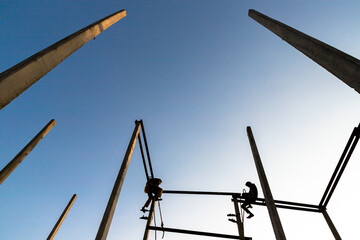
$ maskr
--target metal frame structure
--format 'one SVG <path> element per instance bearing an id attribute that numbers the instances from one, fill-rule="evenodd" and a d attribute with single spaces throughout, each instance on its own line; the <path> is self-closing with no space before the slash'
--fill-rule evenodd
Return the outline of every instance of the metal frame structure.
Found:
<path id="1" fill-rule="evenodd" d="M 110 26 L 126 16 L 126 10 L 120 10 L 72 34 L 28 58 L 0 74 L 0 110 L 81 47 Z M 336 76 L 346 84 L 360 93 L 360 60 L 355 58 L 303 33 L 254 10 L 249 10 L 249 16 L 283 39 L 317 63 Z M 360 138 L 360 124 L 353 131 L 326 188 L 319 205 L 308 204 L 279 200 L 274 200 L 266 176 L 251 128 L 246 128 L 256 168 L 263 192 L 265 198 L 257 198 L 254 204 L 267 207 L 276 239 L 281 240 L 286 239 L 278 213 L 276 208 L 322 213 L 335 239 L 340 240 L 340 236 L 327 212 L 327 206 Z M 106 240 L 107 236 L 130 161 L 137 139 L 138 139 L 145 172 L 147 180 L 154 178 L 153 170 L 143 122 L 135 120 L 135 127 L 115 183 L 97 233 L 96 240 Z M 240 216 L 239 203 L 245 202 L 240 193 L 226 192 L 184 191 L 165 190 L 164 194 L 189 194 L 212 195 L 224 195 L 231 196 L 234 204 L 236 221 L 239 234 L 238 236 L 181 229 L 158 227 L 150 226 L 154 216 L 156 199 L 152 200 L 143 239 L 148 240 L 149 230 L 215 237 L 232 239 L 251 240 L 251 238 L 244 236 L 244 226 Z M 4 181 L 52 128 L 56 124 L 55 120 L 51 120 L 15 157 L 5 168 L 0 171 L 0 184 Z M 48 238 L 53 239 L 60 226 L 75 200 L 77 195 L 74 195 L 59 218 Z M 141 141 L 140 130 L 142 134 L 145 147 L 145 152 Z"/>
<path id="2" fill-rule="evenodd" d="M 360 138 L 360 124 L 354 128 L 342 154 L 336 167 L 332 175 L 320 202 L 318 205 L 279 200 L 273 200 L 271 195 L 270 201 L 268 194 L 264 194 L 265 198 L 257 198 L 254 205 L 267 206 L 274 231 L 275 236 L 277 240 L 286 238 L 281 225 L 280 219 L 277 213 L 276 209 L 279 208 L 302 211 L 322 213 L 335 239 L 340 240 L 341 238 L 332 221 L 327 212 L 327 206 L 332 195 L 343 173 Z M 197 191 L 164 190 L 163 194 L 176 194 L 199 195 L 216 195 L 231 196 L 234 203 L 236 220 L 237 226 L 238 226 L 239 236 L 230 235 L 215 233 L 203 232 L 181 229 L 167 228 L 150 226 L 152 222 L 155 203 L 154 200 L 152 203 L 146 227 L 145 229 L 144 240 L 148 240 L 149 230 L 179 233 L 231 239 L 249 240 L 252 238 L 244 237 L 244 227 L 239 215 L 239 208 L 238 204 L 244 202 L 245 198 L 241 196 L 241 193 L 233 192 L 221 192 Z M 249 140 L 252 150 L 257 168 L 262 168 L 261 161 L 250 126 L 247 129 Z M 258 170 L 258 174 L 261 182 L 266 178 L 265 173 L 263 169 Z M 143 150 L 141 144 L 139 144 L 144 162 L 145 172 L 147 173 Z M 262 186 L 264 192 L 266 191 L 271 194 L 270 189 L 267 182 L 267 186 Z M 274 209 L 269 210 L 269 206 Z M 144 135 L 145 143 L 146 139 Z"/>

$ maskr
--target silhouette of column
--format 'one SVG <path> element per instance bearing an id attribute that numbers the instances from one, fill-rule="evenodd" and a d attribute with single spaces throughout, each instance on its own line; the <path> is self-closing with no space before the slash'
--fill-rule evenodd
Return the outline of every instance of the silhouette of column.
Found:
<path id="1" fill-rule="evenodd" d="M 255 164 L 261 185 L 263 192 L 266 204 L 275 235 L 276 239 L 279 240 L 284 240 L 286 239 L 278 213 L 276 208 L 269 184 L 266 177 L 265 173 L 257 147 L 255 141 L 252 131 L 250 127 L 247 127 L 247 132 Z"/>
<path id="2" fill-rule="evenodd" d="M 141 121 L 135 121 L 136 126 L 135 127 L 130 141 L 125 155 L 120 169 L 116 180 L 111 194 L 105 211 L 95 239 L 98 240 L 106 240 L 107 236 L 111 223 L 117 203 L 120 193 L 126 174 L 135 145 L 139 132 L 141 125 Z"/>
<path id="3" fill-rule="evenodd" d="M 48 237 L 47 240 L 52 240 L 56 234 L 58 230 L 63 222 L 65 218 L 73 204 L 77 196 L 78 195 L 74 194 L 67 205 L 60 217 L 56 223 L 54 227 Z"/>
<path id="4" fill-rule="evenodd" d="M 151 224 L 154 214 L 155 209 L 155 205 L 156 201 L 153 199 L 151 203 L 151 207 L 150 208 L 148 217 L 146 226 L 143 238 L 143 240 L 148 240 L 150 229 L 149 228 Z"/>
<path id="5" fill-rule="evenodd" d="M 325 209 L 324 210 L 323 208 L 322 213 L 333 235 L 336 240 L 341 240 L 341 238 L 337 230 L 330 217 Z"/>
<path id="6" fill-rule="evenodd" d="M 359 93 L 360 93 L 360 60 L 357 59 L 329 45 L 303 33 L 295 29 L 269 17 L 254 10 L 250 9 L 248 15 L 256 21 L 278 36 L 314 61 L 348 85 Z"/>
<path id="7" fill-rule="evenodd" d="M 126 10 L 120 10 L 70 35 L 50 46 L 42 50 L 12 67 L 0 74 L 0 110 L 36 82 L 74 52 L 103 31 L 122 18 L 126 16 Z"/>
<path id="8" fill-rule="evenodd" d="M 238 227 L 238 231 L 240 240 L 245 240 L 244 233 L 244 224 L 241 218 L 239 208 L 239 204 L 237 200 L 237 196 L 235 195 L 232 196 L 233 199 L 235 211 L 237 227 Z"/>
<path id="9" fill-rule="evenodd" d="M 53 119 L 32 139 L 9 163 L 0 171 L 0 184 L 2 184 L 5 180 L 15 169 L 23 160 L 35 147 L 44 137 L 53 127 L 56 123 L 57 122 Z"/>

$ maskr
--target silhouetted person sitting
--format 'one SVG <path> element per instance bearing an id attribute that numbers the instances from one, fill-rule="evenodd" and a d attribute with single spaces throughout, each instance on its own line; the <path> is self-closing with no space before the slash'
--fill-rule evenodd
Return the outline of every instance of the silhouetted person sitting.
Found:
<path id="1" fill-rule="evenodd" d="M 148 180 L 145 187 L 144 192 L 148 194 L 148 199 L 142 208 L 141 211 L 145 212 L 147 207 L 148 207 L 152 199 L 155 201 L 161 200 L 160 198 L 163 192 L 163 189 L 158 186 L 162 183 L 162 180 L 158 178 L 153 178 Z"/>
<path id="2" fill-rule="evenodd" d="M 244 210 L 246 212 L 249 214 L 247 218 L 250 218 L 254 216 L 248 209 L 248 208 L 252 208 L 251 203 L 254 203 L 258 196 L 258 193 L 256 185 L 248 181 L 245 185 L 248 187 L 249 187 L 249 192 L 246 193 L 246 192 L 242 194 L 242 198 L 243 196 L 245 200 L 241 206 Z"/>

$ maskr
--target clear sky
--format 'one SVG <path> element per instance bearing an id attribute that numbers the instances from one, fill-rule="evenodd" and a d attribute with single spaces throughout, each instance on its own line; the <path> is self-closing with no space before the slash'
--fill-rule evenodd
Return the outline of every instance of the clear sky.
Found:
<path id="1" fill-rule="evenodd" d="M 0 168 L 4 167 L 37 133 L 52 118 L 58 123 L 0 187 L 0 240 L 45 239 L 73 194 L 79 195 L 55 239 L 94 239 L 134 126 L 134 119 L 144 119 L 155 175 L 163 179 L 162 188 L 171 190 L 196 190 L 241 192 L 248 180 L 259 183 L 246 134 L 246 127 L 251 125 L 275 199 L 318 204 L 352 130 L 360 121 L 360 96 L 355 91 L 247 16 L 248 10 L 252 8 L 319 39 L 355 57 L 360 58 L 359 1 L 270 1 L 224 0 L 143 1 L 87 0 L 72 1 L 6 0 L 0 2 L 0 68 L 1 72 L 68 35 L 120 9 L 127 9 L 127 16 L 81 48 L 0 112 Z M 164 222 L 166 227 L 236 234 L 236 226 L 227 220 L 226 214 L 234 212 L 230 197 L 178 196 L 164 195 L 162 203 Z M 146 181 L 143 170 L 138 146 L 136 146 L 108 236 L 109 240 L 142 238 L 146 221 L 138 220 L 142 214 L 139 210 L 146 199 L 143 189 Z M 358 215 L 360 152 L 357 148 L 328 206 L 328 211 L 343 239 L 353 239 L 358 233 Z M 332 235 L 321 214 L 278 210 L 288 239 L 331 239 Z M 266 209 L 262 207 L 253 207 L 254 218 L 245 222 L 246 235 L 255 239 L 275 239 Z M 166 233 L 164 240 L 209 238 Z"/>

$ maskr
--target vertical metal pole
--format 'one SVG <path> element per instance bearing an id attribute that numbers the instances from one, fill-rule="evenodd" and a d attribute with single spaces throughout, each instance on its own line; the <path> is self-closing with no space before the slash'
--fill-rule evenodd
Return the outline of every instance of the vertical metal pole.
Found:
<path id="1" fill-rule="evenodd" d="M 107 236 L 111 223 L 113 216 L 121 190 L 126 174 L 135 145 L 139 132 L 141 125 L 141 121 L 135 121 L 136 126 L 135 127 L 130 141 L 125 155 L 119 172 L 116 180 L 111 194 L 105 211 L 95 239 L 98 240 L 106 240 Z"/>
<path id="2" fill-rule="evenodd" d="M 47 240 L 52 240 L 56 234 L 61 225 L 69 211 L 73 204 L 77 196 L 78 195 L 74 194 L 67 205 L 60 217 L 56 223 L 54 227 L 48 237 Z"/>
<path id="3" fill-rule="evenodd" d="M 238 228 L 238 232 L 239 234 L 240 240 L 245 240 L 244 233 L 244 226 L 242 220 L 240 216 L 239 206 L 238 203 L 237 198 L 234 194 L 232 197 L 233 199 L 235 210 L 236 219 Z"/>
<path id="4" fill-rule="evenodd" d="M 323 209 L 322 212 L 323 215 L 333 235 L 336 240 L 341 240 L 341 238 L 336 228 L 335 227 L 335 226 L 330 218 L 330 217 L 325 209 Z"/>
<path id="5" fill-rule="evenodd" d="M 255 141 L 251 128 L 252 127 L 247 126 L 247 132 L 252 152 L 256 167 L 259 178 L 263 192 L 266 204 L 269 214 L 275 235 L 276 239 L 279 240 L 284 240 L 286 239 L 279 216 L 277 211 L 271 191 L 265 173 L 261 160 Z"/>
<path id="6" fill-rule="evenodd" d="M 53 118 L 32 140 L 8 163 L 0 172 L 0 184 L 2 184 L 5 180 L 25 158 L 35 147 L 45 136 L 53 127 L 56 123 L 57 122 Z"/>
<path id="7" fill-rule="evenodd" d="M 151 205 L 149 213 L 147 222 L 144 234 L 143 240 L 148 240 L 149 234 L 150 231 L 149 227 L 151 224 L 153 217 L 154 213 L 155 201 L 154 198 L 151 203 Z"/>

